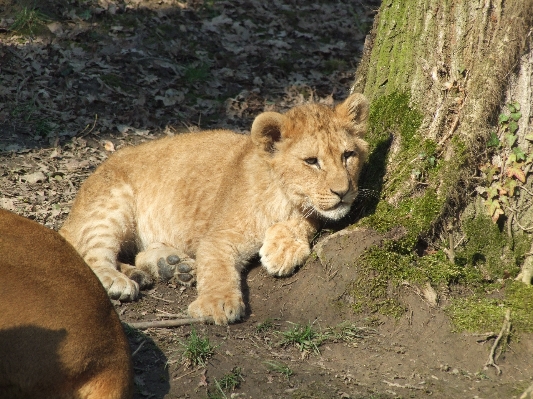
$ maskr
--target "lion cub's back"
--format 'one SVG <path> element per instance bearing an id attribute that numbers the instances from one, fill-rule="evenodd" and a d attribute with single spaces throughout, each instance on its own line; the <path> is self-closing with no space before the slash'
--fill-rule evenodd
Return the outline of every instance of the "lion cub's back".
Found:
<path id="1" fill-rule="evenodd" d="M 221 177 L 234 161 L 236 156 L 241 153 L 246 145 L 251 143 L 249 136 L 226 130 L 213 130 L 194 133 L 186 133 L 159 139 L 133 147 L 128 147 L 119 151 L 106 162 L 115 165 L 128 171 L 130 178 L 138 182 L 148 180 L 155 181 L 172 182 L 182 177 L 195 176 L 209 177 L 211 179 Z M 145 179 L 149 175 L 152 179 Z"/>
<path id="2" fill-rule="evenodd" d="M 129 346 L 116 313 L 99 281 L 72 246 L 56 233 L 37 223 L 0 209 L 0 397 L 20 398 L 75 397 L 86 398 L 90 392 L 98 397 L 122 399 L 130 397 L 132 386 L 132 370 Z"/>
<path id="3" fill-rule="evenodd" d="M 214 130 L 204 132 L 183 134 L 161 139 L 119 151 L 107 161 L 106 167 L 120 170 L 120 174 L 126 178 L 134 193 L 137 228 L 142 247 L 149 242 L 157 241 L 180 242 L 187 238 L 194 241 L 208 229 L 212 215 L 222 200 L 221 190 L 236 184 L 236 180 L 242 176 L 240 172 L 241 162 L 246 153 L 250 151 L 252 144 L 249 136 L 222 130 Z"/>

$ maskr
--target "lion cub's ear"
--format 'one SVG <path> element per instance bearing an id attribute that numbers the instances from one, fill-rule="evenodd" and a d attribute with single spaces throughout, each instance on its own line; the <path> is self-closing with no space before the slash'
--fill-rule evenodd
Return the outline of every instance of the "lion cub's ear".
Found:
<path id="1" fill-rule="evenodd" d="M 264 112 L 256 117 L 252 125 L 251 132 L 251 137 L 254 144 L 261 147 L 266 151 L 272 153 L 275 151 L 274 144 L 281 140 L 281 130 L 285 117 L 279 113 L 273 112 Z"/>
<path id="2" fill-rule="evenodd" d="M 338 116 L 350 120 L 356 128 L 356 134 L 362 138 L 366 133 L 366 125 L 369 113 L 369 106 L 368 101 L 364 95 L 359 93 L 353 93 L 342 103 L 336 106 L 335 110 Z"/>

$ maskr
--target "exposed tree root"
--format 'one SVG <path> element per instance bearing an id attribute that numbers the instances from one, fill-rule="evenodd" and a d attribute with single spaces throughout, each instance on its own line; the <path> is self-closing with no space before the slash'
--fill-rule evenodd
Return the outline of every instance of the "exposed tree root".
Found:
<path id="1" fill-rule="evenodd" d="M 533 284 L 533 242 L 530 250 L 528 254 L 526 254 L 526 258 L 522 267 L 522 269 L 518 276 L 517 275 L 516 280 L 522 281 L 524 283 L 529 285 Z"/>
<path id="2" fill-rule="evenodd" d="M 409 384 L 402 385 L 397 383 L 390 382 L 386 380 L 382 380 L 382 382 L 392 387 L 405 388 L 405 389 L 422 390 L 426 390 L 426 388 L 424 387 L 420 387 Z"/>
<path id="3" fill-rule="evenodd" d="M 501 340 L 504 338 L 504 342 L 508 339 L 511 327 L 510 316 L 510 309 L 506 309 L 505 318 L 500 332 L 496 338 L 494 343 L 491 349 L 487 363 L 484 366 L 485 371 L 490 366 L 496 368 L 498 376 L 501 374 L 501 370 L 497 364 L 495 363 L 502 351 L 500 350 L 498 354 L 495 354 L 499 346 Z"/>

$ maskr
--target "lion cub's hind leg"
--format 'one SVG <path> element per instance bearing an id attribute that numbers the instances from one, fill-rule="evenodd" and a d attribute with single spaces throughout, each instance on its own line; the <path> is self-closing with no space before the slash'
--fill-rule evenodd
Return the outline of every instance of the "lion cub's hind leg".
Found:
<path id="1" fill-rule="evenodd" d="M 166 281 L 175 276 L 176 281 L 183 285 L 190 286 L 196 281 L 196 274 L 195 261 L 183 254 L 173 247 L 160 243 L 155 243 L 150 245 L 147 249 L 137 254 L 135 261 L 136 267 L 139 270 L 147 273 L 155 279 L 158 277 L 162 280 Z"/>
<path id="2" fill-rule="evenodd" d="M 129 264 L 120 262 L 117 262 L 117 266 L 119 271 L 130 279 L 134 281 L 138 284 L 140 290 L 150 288 L 154 285 L 155 281 L 152 275 Z"/>

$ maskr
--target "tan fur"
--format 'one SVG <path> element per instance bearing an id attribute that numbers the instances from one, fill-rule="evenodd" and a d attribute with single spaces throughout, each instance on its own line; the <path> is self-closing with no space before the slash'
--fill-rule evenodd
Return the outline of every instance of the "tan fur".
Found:
<path id="1" fill-rule="evenodd" d="M 257 252 L 269 274 L 283 276 L 292 273 L 310 254 L 309 243 L 323 219 L 337 220 L 346 215 L 357 194 L 357 181 L 361 167 L 367 157 L 367 144 L 362 138 L 366 132 L 368 105 L 363 95 L 355 94 L 335 108 L 314 104 L 293 108 L 285 114 L 267 112 L 259 115 L 253 123 L 250 136 L 219 130 L 179 135 L 120 150 L 97 169 L 81 187 L 68 219 L 60 232 L 77 249 L 99 277 L 110 296 L 124 300 L 135 300 L 140 286 L 149 285 L 158 274 L 174 273 L 179 281 L 197 279 L 198 297 L 188 308 L 192 317 L 212 316 L 218 325 L 238 320 L 244 313 L 240 277 L 241 268 Z M 136 267 L 116 263 L 117 253 L 134 247 L 140 252 L 136 259 Z M 186 264 L 172 265 L 164 260 L 173 253 Z"/>
<path id="2" fill-rule="evenodd" d="M 132 367 L 129 346 L 116 313 L 99 281 L 72 246 L 57 233 L 29 220 L 0 209 L 0 398 L 21 399 L 124 399 L 132 397 Z"/>

